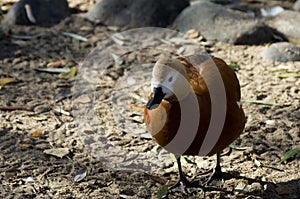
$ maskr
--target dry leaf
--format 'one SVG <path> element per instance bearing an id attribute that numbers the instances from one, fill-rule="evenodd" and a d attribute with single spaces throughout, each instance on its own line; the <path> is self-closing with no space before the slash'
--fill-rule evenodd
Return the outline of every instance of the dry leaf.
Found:
<path id="1" fill-rule="evenodd" d="M 41 132 L 38 130 L 34 131 L 33 133 L 31 133 L 30 137 L 35 138 L 39 136 L 40 136 Z"/>
<path id="2" fill-rule="evenodd" d="M 68 154 L 69 152 L 69 148 L 55 148 L 53 149 L 49 149 L 42 151 L 46 154 L 51 155 L 61 158 Z"/>
<path id="3" fill-rule="evenodd" d="M 78 174 L 74 177 L 74 181 L 77 182 L 78 182 L 85 178 L 87 174 L 87 171 L 86 170 L 84 171 L 83 172 Z"/>
<path id="4" fill-rule="evenodd" d="M 16 82 L 16 79 L 12 78 L 0 78 L 0 86 L 1 86 L 11 83 Z"/>
<path id="5" fill-rule="evenodd" d="M 235 188 L 235 191 L 238 192 L 242 192 L 243 193 L 248 192 L 249 187 L 248 182 L 247 180 L 242 180 L 242 182 L 241 180 Z"/>
<path id="6" fill-rule="evenodd" d="M 85 103 L 90 103 L 91 101 L 90 97 L 87 95 L 81 95 L 81 96 L 75 99 L 74 101 L 75 105 L 77 103 L 87 104 Z"/>

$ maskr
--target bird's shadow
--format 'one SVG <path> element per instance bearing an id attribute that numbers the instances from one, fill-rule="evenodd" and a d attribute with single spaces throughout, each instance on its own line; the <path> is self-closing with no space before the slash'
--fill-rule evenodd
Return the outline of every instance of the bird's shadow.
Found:
<path id="1" fill-rule="evenodd" d="M 261 188 L 259 189 L 252 189 L 247 190 L 223 187 L 224 184 L 217 180 L 206 186 L 202 185 L 203 179 L 200 178 L 193 181 L 193 187 L 196 188 L 196 187 L 201 188 L 204 192 L 208 192 L 217 191 L 226 194 L 233 195 L 237 195 L 237 193 L 239 197 L 248 197 L 250 196 L 264 198 L 300 198 L 300 179 L 292 180 L 285 182 L 275 183 L 259 179 L 255 179 L 241 176 L 238 172 L 235 171 L 231 172 L 222 172 L 222 178 L 223 182 L 234 179 L 237 181 L 245 182 L 245 185 L 250 185 L 253 183 L 259 183 Z"/>

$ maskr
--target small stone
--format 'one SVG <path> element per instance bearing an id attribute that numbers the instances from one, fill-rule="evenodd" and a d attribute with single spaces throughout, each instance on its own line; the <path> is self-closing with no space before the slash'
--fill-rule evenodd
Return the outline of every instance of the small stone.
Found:
<path id="1" fill-rule="evenodd" d="M 276 6 L 274 7 L 266 9 L 268 8 L 262 8 L 260 9 L 262 16 L 267 17 L 273 17 L 284 11 L 284 10 L 285 9 L 280 6 Z"/>
<path id="2" fill-rule="evenodd" d="M 242 193 L 247 193 L 249 191 L 249 187 L 248 182 L 247 180 L 242 180 L 241 182 L 240 180 L 234 190 L 235 192 Z"/>
<path id="3" fill-rule="evenodd" d="M 295 115 L 296 118 L 299 119 L 300 119 L 300 112 L 296 112 Z"/>
<path id="4" fill-rule="evenodd" d="M 275 121 L 273 120 L 267 120 L 265 121 L 266 125 L 274 126 L 275 125 Z"/>
<path id="5" fill-rule="evenodd" d="M 191 29 L 187 31 L 185 35 L 188 37 L 186 38 L 194 39 L 198 37 L 199 37 L 199 32 L 198 31 L 194 29 Z"/>
<path id="6" fill-rule="evenodd" d="M 255 182 L 251 184 L 249 190 L 249 192 L 262 192 L 263 188 L 261 184 L 257 182 Z"/>
<path id="7" fill-rule="evenodd" d="M 24 179 L 25 183 L 35 183 L 36 181 L 31 177 L 26 177 L 28 178 Z"/>
<path id="8" fill-rule="evenodd" d="M 268 59 L 268 60 L 284 62 L 291 61 L 300 61 L 300 47 L 297 46 L 287 42 L 278 42 L 280 43 L 275 43 L 266 48 L 262 51 L 261 55 L 264 59 Z"/>

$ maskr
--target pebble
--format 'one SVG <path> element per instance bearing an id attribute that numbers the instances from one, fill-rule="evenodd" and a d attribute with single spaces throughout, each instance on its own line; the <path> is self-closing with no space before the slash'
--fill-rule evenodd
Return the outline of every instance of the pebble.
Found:
<path id="1" fill-rule="evenodd" d="M 300 119 L 300 112 L 296 112 L 295 115 L 296 118 L 299 119 Z"/>
<path id="2" fill-rule="evenodd" d="M 254 192 L 258 193 L 262 192 L 263 188 L 261 184 L 257 182 L 253 182 L 255 183 L 252 183 L 250 187 L 249 192 Z"/>
<path id="3" fill-rule="evenodd" d="M 275 121 L 273 120 L 267 120 L 265 121 L 266 125 L 274 126 L 275 125 Z"/>
<path id="4" fill-rule="evenodd" d="M 275 16 L 284 11 L 284 10 L 285 9 L 280 6 L 274 6 L 276 7 L 268 8 L 262 8 L 260 9 L 262 16 L 267 17 L 271 17 Z"/>

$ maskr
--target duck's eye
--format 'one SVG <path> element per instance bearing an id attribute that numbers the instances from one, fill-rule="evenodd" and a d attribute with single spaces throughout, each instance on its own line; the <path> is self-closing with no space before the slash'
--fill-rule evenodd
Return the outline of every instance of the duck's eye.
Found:
<path id="1" fill-rule="evenodd" d="M 173 76 L 171 76 L 168 78 L 168 82 L 172 82 L 173 80 Z"/>

